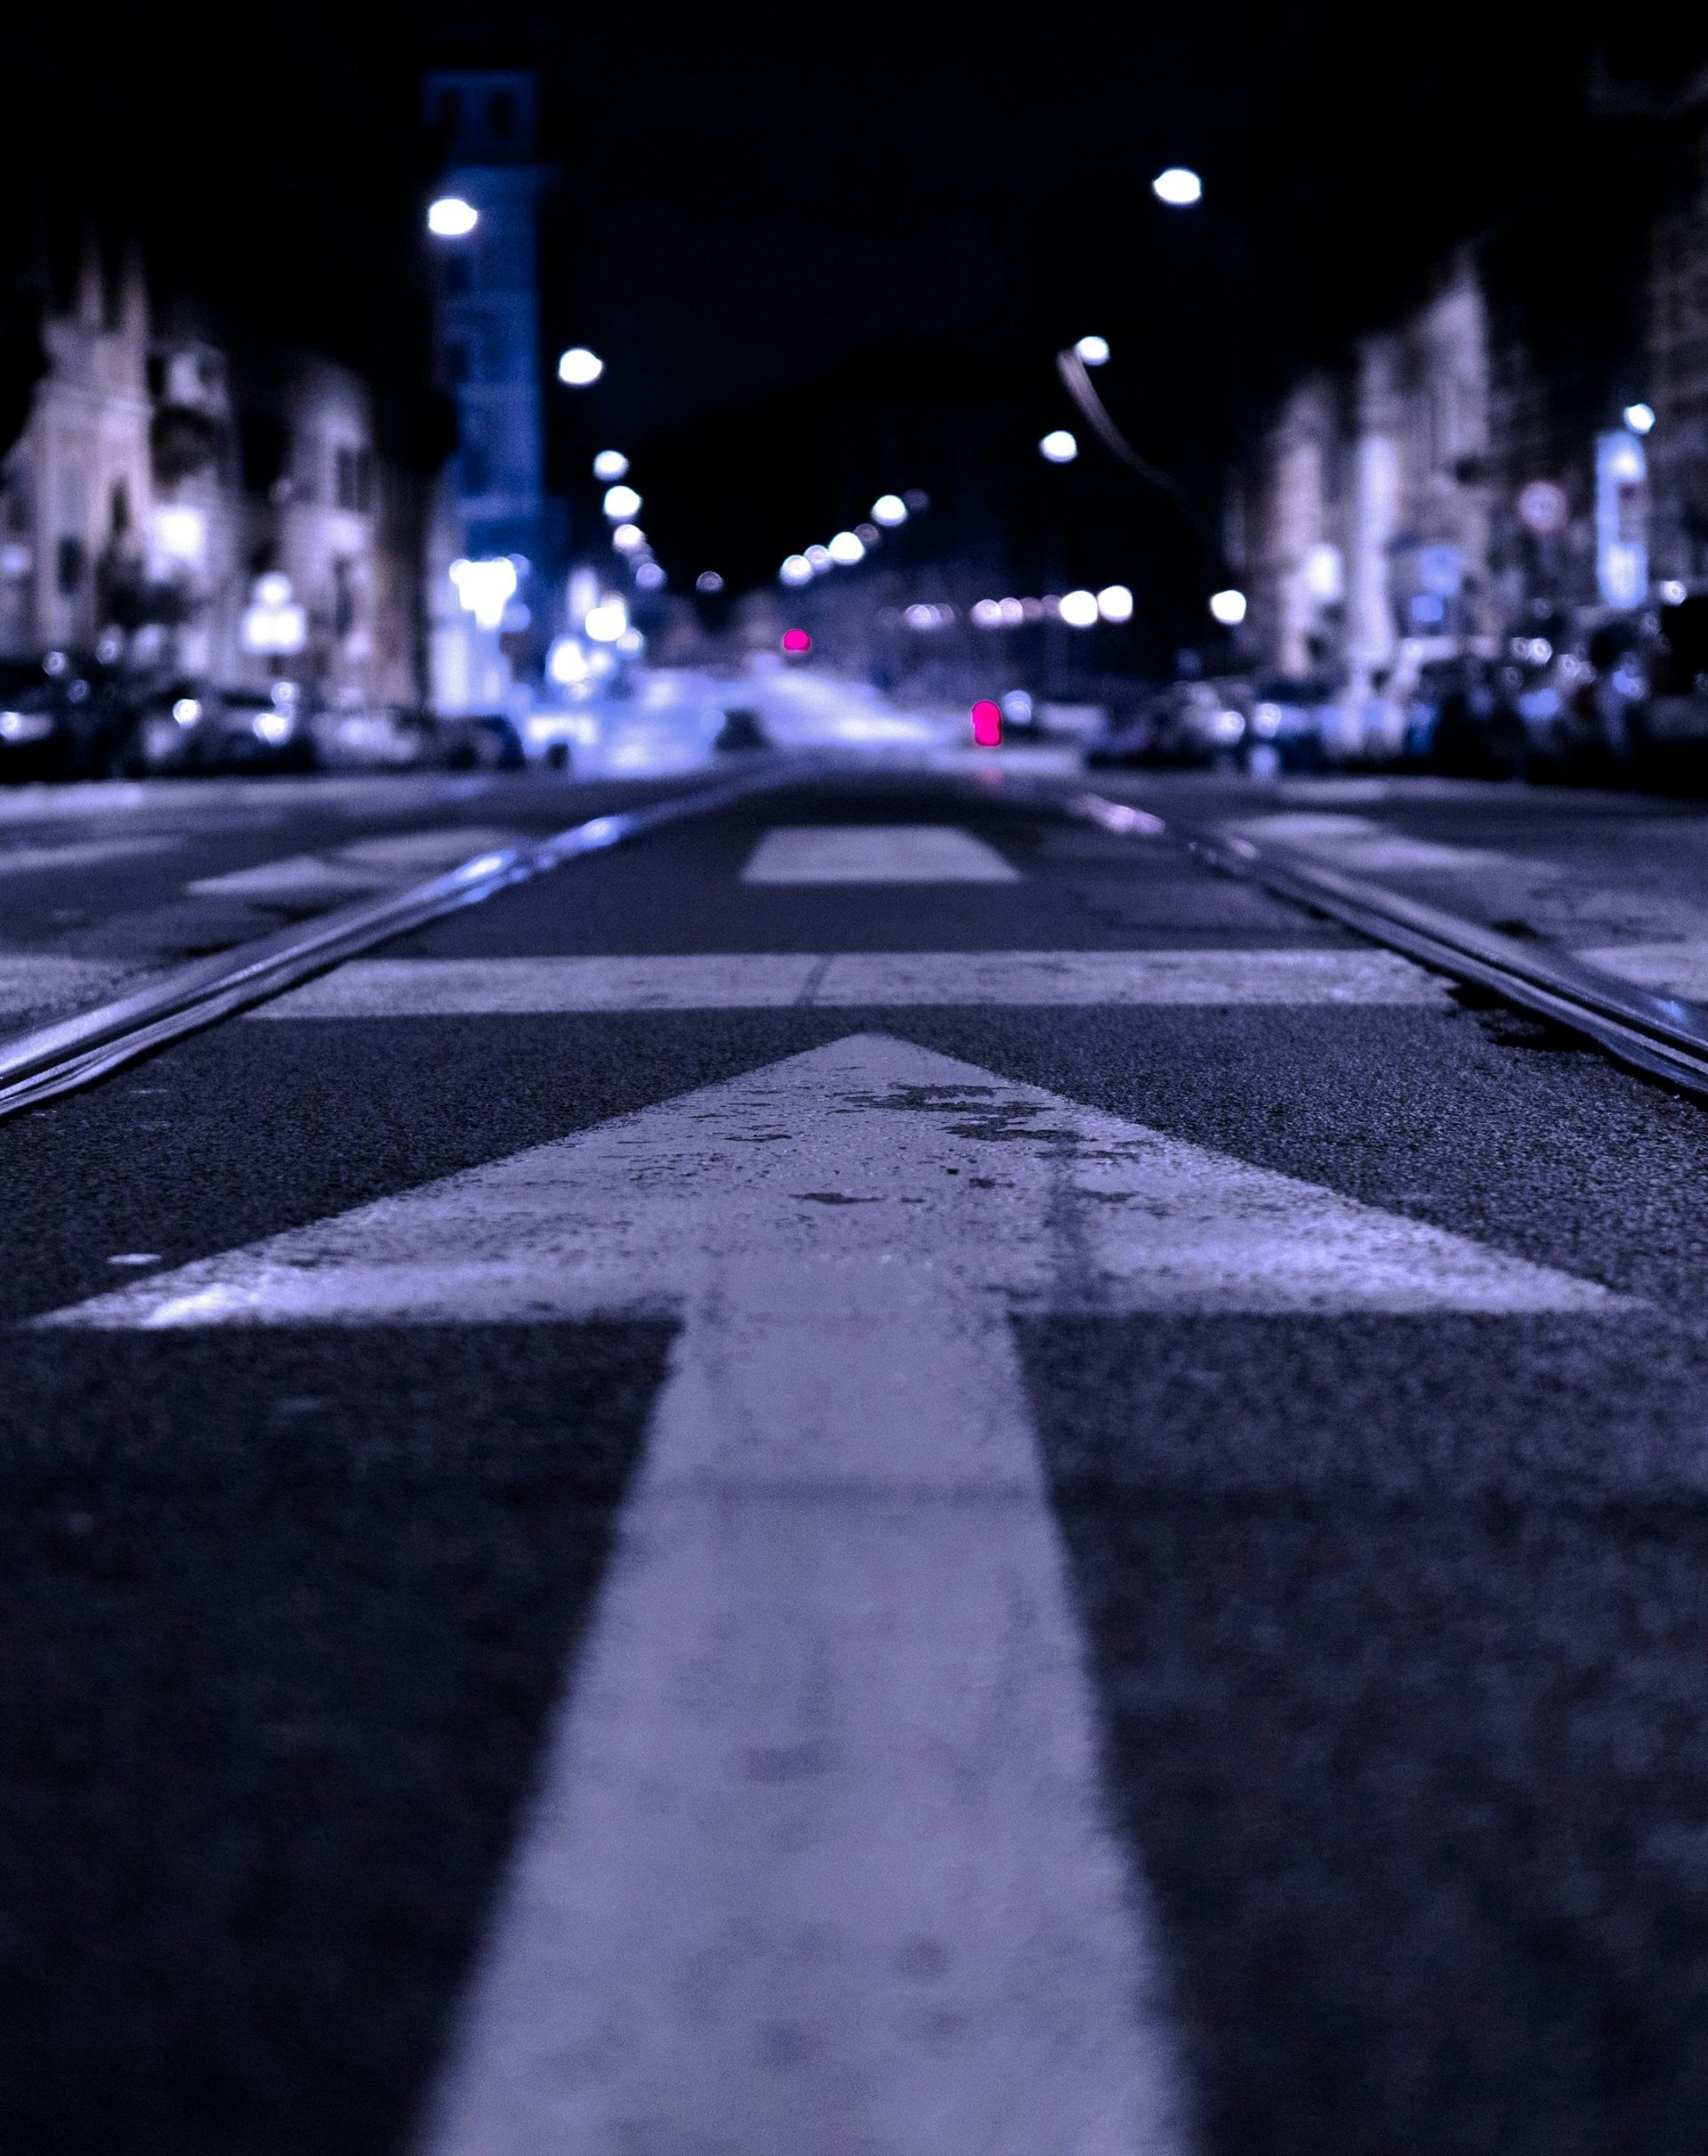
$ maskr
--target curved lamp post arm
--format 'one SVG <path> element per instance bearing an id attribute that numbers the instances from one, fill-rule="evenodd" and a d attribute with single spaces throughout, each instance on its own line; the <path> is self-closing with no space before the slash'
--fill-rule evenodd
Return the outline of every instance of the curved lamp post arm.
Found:
<path id="1" fill-rule="evenodd" d="M 1059 375 L 1075 403 L 1107 448 L 1143 481 L 1165 494 L 1203 538 L 1213 544 L 1213 535 L 1179 480 L 1140 456 L 1125 440 L 1105 408 L 1077 352 L 1071 346 L 1057 353 L 1056 364 Z"/>

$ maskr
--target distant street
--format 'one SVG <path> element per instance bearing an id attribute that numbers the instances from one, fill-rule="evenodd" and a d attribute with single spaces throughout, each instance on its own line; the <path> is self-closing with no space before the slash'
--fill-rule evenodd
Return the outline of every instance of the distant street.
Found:
<path id="1" fill-rule="evenodd" d="M 1704 1109 L 1572 1038 L 1195 860 L 1176 828 L 1252 833 L 1639 981 L 1708 998 L 1708 820 L 1695 803 L 1470 783 L 1100 776 L 1170 828 L 1108 829 L 935 752 L 929 763 L 799 775 L 451 915 L 0 1129 L 6 1291 L 4 1755 L 0 1759 L 0 2144 L 122 2156 L 901 2152 L 1692 2152 L 1700 2145 L 1708 1984 Z M 12 1027 L 463 859 L 727 776 L 706 758 L 673 774 L 593 779 L 494 773 L 0 795 L 1 978 Z"/>

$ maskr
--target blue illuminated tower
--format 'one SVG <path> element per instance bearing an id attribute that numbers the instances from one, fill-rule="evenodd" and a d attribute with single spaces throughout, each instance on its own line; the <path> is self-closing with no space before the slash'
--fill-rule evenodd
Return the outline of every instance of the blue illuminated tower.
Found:
<path id="1" fill-rule="evenodd" d="M 552 522 L 543 494 L 538 270 L 538 197 L 550 171 L 536 161 L 536 86 L 527 70 L 460 69 L 432 72 L 423 82 L 425 118 L 443 150 L 439 192 L 468 202 L 479 215 L 471 230 L 437 243 L 436 362 L 438 380 L 457 406 L 458 447 L 449 480 L 465 553 L 472 556 L 520 555 L 542 574 L 552 574 Z"/>

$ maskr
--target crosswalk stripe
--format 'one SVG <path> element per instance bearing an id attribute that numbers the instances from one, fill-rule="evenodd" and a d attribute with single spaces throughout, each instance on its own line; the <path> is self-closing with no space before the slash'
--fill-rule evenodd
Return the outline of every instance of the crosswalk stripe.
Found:
<path id="1" fill-rule="evenodd" d="M 1640 985 L 1698 1001 L 1708 1000 L 1708 939 L 1683 939 L 1680 940 L 1579 949 L 1575 955 L 1583 962 Z"/>
<path id="2" fill-rule="evenodd" d="M 157 833 L 42 845 L 14 845 L 0 849 L 0 876 L 56 873 L 158 855 L 181 849 L 184 842 L 179 836 Z"/>
<path id="3" fill-rule="evenodd" d="M 351 897 L 388 888 L 416 874 L 442 868 L 518 843 L 513 832 L 467 827 L 448 828 L 366 839 L 325 852 L 286 856 L 192 882 L 185 888 L 194 896 L 254 900 Z"/>
<path id="4" fill-rule="evenodd" d="M 0 953 L 0 1019 L 13 1020 L 72 1012 L 113 993 L 148 969 L 121 961 L 70 957 L 50 953 Z"/>
<path id="5" fill-rule="evenodd" d="M 1011 884 L 1020 880 L 1019 872 L 992 847 L 957 827 L 925 825 L 874 826 L 841 825 L 826 827 L 780 827 L 767 832 L 755 847 L 742 873 L 745 883 L 766 884 L 926 883 Z"/>
<path id="6" fill-rule="evenodd" d="M 1445 1007 L 1446 984 L 1398 956 L 1374 949 L 1273 950 L 1008 951 L 809 954 L 745 953 L 623 957 L 358 960 L 250 1013 L 262 1020 L 383 1018 L 787 1007 L 1035 1005 L 1348 1005 Z"/>

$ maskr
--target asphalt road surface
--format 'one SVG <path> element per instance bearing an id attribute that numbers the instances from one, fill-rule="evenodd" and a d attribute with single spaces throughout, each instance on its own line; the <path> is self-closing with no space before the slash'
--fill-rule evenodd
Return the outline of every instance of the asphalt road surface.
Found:
<path id="1" fill-rule="evenodd" d="M 22 2156 L 1696 2156 L 1708 2110 L 1708 1111 L 1561 1034 L 1196 862 L 1172 838 L 1097 829 L 998 786 L 895 773 L 802 780 L 570 866 L 409 936 L 0 1131 L 6 1317 L 0 1400 L 0 2147 Z M 0 974 L 18 1021 L 399 878 L 663 790 L 512 779 L 142 792 L 0 817 Z M 1132 779 L 1109 787 L 1180 821 L 1242 827 L 1658 985 L 1708 995 L 1708 820 L 1689 804 L 1494 787 Z"/>

